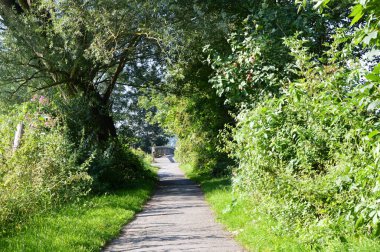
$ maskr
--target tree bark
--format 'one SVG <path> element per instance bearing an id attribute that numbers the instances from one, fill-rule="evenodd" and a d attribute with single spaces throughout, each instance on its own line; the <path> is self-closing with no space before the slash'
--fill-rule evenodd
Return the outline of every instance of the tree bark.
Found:
<path id="1" fill-rule="evenodd" d="M 94 125 L 93 126 L 96 130 L 96 134 L 99 142 L 105 142 L 111 138 L 116 137 L 117 135 L 116 129 L 113 118 L 112 117 L 107 109 L 101 106 L 92 106 L 91 109 L 91 116 L 93 120 Z"/>

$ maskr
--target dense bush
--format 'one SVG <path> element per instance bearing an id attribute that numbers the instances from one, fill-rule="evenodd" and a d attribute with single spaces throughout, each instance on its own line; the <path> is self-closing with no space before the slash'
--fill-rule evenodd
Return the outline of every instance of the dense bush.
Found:
<path id="1" fill-rule="evenodd" d="M 47 98 L 39 97 L 38 99 L 15 107 L 9 113 L 0 115 L 1 126 L 0 133 L 1 137 L 0 190 L 0 225 L 3 233 L 11 225 L 25 220 L 28 216 L 48 210 L 58 206 L 65 202 L 73 200 L 87 193 L 90 189 L 92 178 L 86 173 L 91 162 L 91 157 L 78 165 L 78 155 L 71 142 L 64 137 L 65 130 L 51 114 Z M 26 127 L 19 149 L 12 151 L 12 145 L 16 125 L 22 121 Z"/>
<path id="2" fill-rule="evenodd" d="M 129 186 L 130 184 L 139 179 L 142 179 L 149 174 L 145 166 L 146 162 L 137 154 L 126 146 L 122 146 L 119 142 L 114 140 L 115 141 L 109 143 L 106 149 L 97 149 L 94 155 L 94 159 L 89 169 L 89 173 L 94 179 L 94 183 L 93 190 L 100 192 L 111 189 L 113 190 Z"/>
<path id="3" fill-rule="evenodd" d="M 125 136 L 122 131 L 117 138 L 111 138 L 106 141 L 100 141 L 96 131 L 101 131 L 100 127 L 94 131 L 95 126 L 93 124 L 94 116 L 91 112 L 91 107 L 84 98 L 80 97 L 76 99 L 72 99 L 68 102 L 57 99 L 55 101 L 58 105 L 60 109 L 60 116 L 66 127 L 65 135 L 74 145 L 79 155 L 78 158 L 79 163 L 85 162 L 90 157 L 92 161 L 89 167 L 88 172 L 94 180 L 92 189 L 97 192 L 112 189 L 120 188 L 127 185 L 134 180 L 140 178 L 145 175 L 146 171 L 144 165 L 143 160 L 134 153 L 132 151 L 130 147 L 131 143 L 125 140 Z"/>
<path id="4" fill-rule="evenodd" d="M 279 226 L 272 229 L 280 235 L 289 231 L 316 248 L 333 240 L 345 241 L 347 237 L 354 235 L 380 236 L 379 178 L 380 136 L 379 112 L 380 88 L 380 70 L 378 48 L 380 38 L 378 34 L 379 14 L 378 1 L 343 1 L 302 1 L 295 18 L 293 7 L 268 1 L 243 22 L 243 26 L 230 35 L 231 54 L 225 55 L 209 47 L 205 48 L 210 54 L 208 59 L 215 72 L 210 81 L 219 96 L 235 108 L 237 126 L 229 125 L 220 136 L 226 143 L 225 149 L 239 165 L 233 171 L 233 186 L 238 195 L 251 198 L 260 210 L 271 214 L 278 222 Z M 318 17 L 318 25 L 307 25 Z M 275 17 L 284 21 L 280 26 Z M 351 21 L 346 17 L 351 10 Z M 328 3 L 330 8 L 324 11 Z"/>
<path id="5" fill-rule="evenodd" d="M 102 193 L 106 191 L 128 186 L 135 181 L 140 180 L 152 175 L 141 156 L 127 146 L 123 146 L 115 139 L 99 144 L 92 134 L 86 134 L 86 127 L 81 131 L 78 124 L 67 120 L 67 110 L 71 111 L 72 107 L 66 108 L 61 104 L 59 108 L 43 96 L 35 96 L 31 101 L 17 105 L 0 115 L 0 220 L 1 232 L 9 231 L 18 224 L 24 222 L 28 217 L 59 207 L 63 204 L 79 198 L 91 192 Z M 19 122 L 24 122 L 24 133 L 22 137 L 20 147 L 16 150 L 11 149 L 16 128 Z"/>
<path id="6" fill-rule="evenodd" d="M 309 54 L 302 41 L 295 39 L 289 39 L 285 42 L 292 50 L 291 54 L 296 58 L 295 64 L 288 66 L 301 78 L 283 87 L 281 97 L 265 97 L 252 109 L 243 110 L 238 117 L 238 125 L 233 131 L 233 140 L 228 148 L 239 163 L 239 167 L 235 170 L 234 185 L 236 190 L 266 200 L 262 202 L 282 226 L 281 231 L 292 230 L 307 242 L 323 242 L 333 237 L 356 233 L 363 233 L 373 236 L 380 235 L 379 174 L 380 147 L 379 136 L 380 131 L 379 116 L 379 82 L 371 81 L 363 82 L 360 68 L 353 63 L 348 67 L 333 61 L 329 64 L 323 65 L 316 62 L 313 55 Z M 371 74 L 379 78 L 380 68 L 378 65 Z"/>

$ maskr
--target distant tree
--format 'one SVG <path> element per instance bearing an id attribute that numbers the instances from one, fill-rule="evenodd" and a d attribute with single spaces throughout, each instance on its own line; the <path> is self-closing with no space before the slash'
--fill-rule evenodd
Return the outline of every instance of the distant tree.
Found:
<path id="1" fill-rule="evenodd" d="M 152 146 L 159 146 L 166 145 L 168 142 L 169 135 L 165 133 L 161 126 L 157 123 L 150 123 L 147 119 L 148 116 L 152 116 L 156 113 L 156 109 L 153 107 L 146 109 L 139 107 L 138 100 L 141 94 L 134 88 L 129 90 L 124 90 L 120 93 L 120 97 L 114 107 L 115 118 L 117 121 L 119 135 L 130 145 L 135 148 L 139 148 L 148 153 L 150 152 Z"/>

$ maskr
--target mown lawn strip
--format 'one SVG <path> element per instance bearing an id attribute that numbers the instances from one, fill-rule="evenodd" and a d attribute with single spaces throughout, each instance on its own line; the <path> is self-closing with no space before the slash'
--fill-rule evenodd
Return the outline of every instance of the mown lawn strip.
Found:
<path id="1" fill-rule="evenodd" d="M 11 234 L 0 238 L 0 251 L 8 252 L 27 251 L 98 251 L 111 239 L 118 235 L 122 226 L 131 221 L 136 212 L 140 211 L 145 203 L 149 198 L 155 186 L 155 181 L 144 181 L 137 186 L 98 196 L 90 196 L 83 200 L 68 205 L 55 212 L 47 213 L 43 215 L 33 217 L 27 223 Z"/>

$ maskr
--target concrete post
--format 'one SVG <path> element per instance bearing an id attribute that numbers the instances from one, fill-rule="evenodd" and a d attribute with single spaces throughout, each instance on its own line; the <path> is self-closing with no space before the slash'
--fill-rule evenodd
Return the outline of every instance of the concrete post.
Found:
<path id="1" fill-rule="evenodd" d="M 24 131 L 24 123 L 20 123 L 17 125 L 17 129 L 15 133 L 15 136 L 13 144 L 13 151 L 15 151 L 19 148 Z"/>

